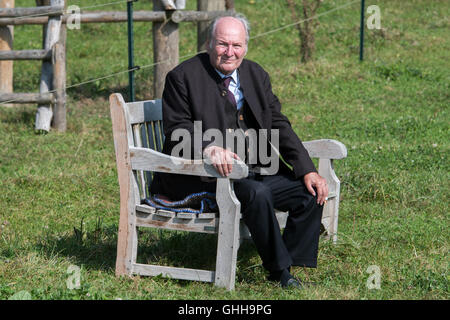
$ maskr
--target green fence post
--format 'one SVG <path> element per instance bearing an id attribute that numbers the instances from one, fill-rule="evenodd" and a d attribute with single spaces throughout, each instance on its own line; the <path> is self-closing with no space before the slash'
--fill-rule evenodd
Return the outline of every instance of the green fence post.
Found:
<path id="1" fill-rule="evenodd" d="M 131 102 L 135 101 L 134 75 L 134 43 L 133 32 L 134 34 L 133 27 L 133 2 L 137 0 L 128 0 L 127 5 L 127 13 L 128 39 L 128 67 L 129 73 L 128 71 L 129 77 L 129 98 Z"/>
<path id="2" fill-rule="evenodd" d="M 361 12 L 360 31 L 360 43 L 359 60 L 362 61 L 363 61 L 364 57 L 364 37 L 365 19 L 365 0 L 361 0 Z"/>

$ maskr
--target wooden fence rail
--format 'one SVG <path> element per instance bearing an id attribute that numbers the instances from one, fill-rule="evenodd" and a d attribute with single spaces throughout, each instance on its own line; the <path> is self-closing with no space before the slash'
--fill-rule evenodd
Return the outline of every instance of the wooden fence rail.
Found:
<path id="1" fill-rule="evenodd" d="M 79 18 L 79 23 L 115 23 L 126 22 L 128 19 L 126 11 L 94 11 L 90 12 L 80 13 Z M 207 22 L 219 16 L 232 14 L 233 11 L 175 11 L 171 16 L 172 21 L 176 23 L 185 22 Z M 164 11 L 150 11 L 141 10 L 133 12 L 133 21 L 138 22 L 163 22 L 169 20 L 169 14 Z M 0 18 L 0 26 L 11 25 L 42 25 L 48 23 L 48 17 L 41 16 L 37 17 L 9 18 Z M 61 15 L 62 23 L 66 24 L 70 18 L 70 14 Z"/>
<path id="2" fill-rule="evenodd" d="M 64 6 L 58 5 L 52 6 L 45 6 L 25 8 L 10 8 L 0 9 L 0 18 L 16 18 L 21 19 L 22 17 L 33 16 L 61 16 L 64 12 Z"/>
<path id="3" fill-rule="evenodd" d="M 50 50 L 12 50 L 10 51 L 0 51 L 0 60 L 49 60 L 52 56 L 52 51 Z"/>

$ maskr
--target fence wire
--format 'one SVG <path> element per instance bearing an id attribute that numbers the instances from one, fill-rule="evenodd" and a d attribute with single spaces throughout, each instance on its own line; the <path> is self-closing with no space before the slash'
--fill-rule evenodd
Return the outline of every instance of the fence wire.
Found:
<path id="1" fill-rule="evenodd" d="M 321 13 L 309 18 L 300 20 L 296 22 L 283 26 L 258 34 L 254 36 L 250 37 L 250 39 L 254 39 L 258 38 L 283 30 L 297 25 L 304 22 L 312 20 L 343 9 L 348 7 L 360 1 L 361 0 L 355 0 L 345 4 Z M 91 83 L 134 71 L 141 69 L 145 69 L 153 67 L 160 64 L 167 63 L 171 61 L 171 59 L 164 60 L 149 64 L 129 69 L 123 70 L 106 75 L 84 81 L 66 86 L 64 90 L 82 86 Z M 110 5 L 129 2 L 134 0 L 122 0 L 119 1 L 96 5 L 85 7 L 83 8 L 91 8 Z M 206 51 L 205 50 L 192 53 L 179 57 L 180 60 L 191 57 Z M 14 103 L 17 99 L 0 102 L 3 104 Z M 49 93 L 53 93 L 57 91 L 56 89 L 46 91 Z"/>

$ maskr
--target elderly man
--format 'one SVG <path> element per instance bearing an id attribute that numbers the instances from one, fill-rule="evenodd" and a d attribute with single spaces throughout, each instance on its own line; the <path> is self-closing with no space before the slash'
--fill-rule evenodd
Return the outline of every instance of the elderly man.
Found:
<path id="1" fill-rule="evenodd" d="M 229 129 L 279 130 L 279 154 L 292 168 L 280 161 L 278 172 L 272 175 L 257 174 L 258 163 L 252 166 L 252 173 L 248 178 L 234 181 L 234 191 L 241 204 L 243 219 L 249 230 L 264 267 L 269 271 L 269 280 L 276 281 L 283 287 L 301 287 L 301 283 L 290 274 L 290 266 L 316 267 L 322 211 L 328 192 L 326 180 L 319 175 L 306 150 L 292 128 L 289 121 L 281 112 L 281 106 L 277 97 L 273 94 L 268 74 L 257 64 L 244 58 L 247 52 L 249 36 L 249 27 L 245 18 L 228 16 L 217 19 L 210 25 L 207 53 L 201 53 L 190 59 L 181 63 L 167 75 L 163 97 L 163 122 L 166 141 L 162 152 L 169 154 L 178 142 L 170 139 L 173 130 L 182 128 L 193 134 L 194 130 L 194 121 L 201 121 L 203 132 L 209 129 L 217 129 L 225 135 Z M 152 193 L 162 193 L 174 199 L 181 199 L 193 192 L 215 191 L 215 183 L 206 181 L 196 177 L 167 174 L 157 174 L 151 187 Z M 203 156 L 207 157 L 222 176 L 228 176 L 232 169 L 232 159 L 240 159 L 236 153 L 215 143 L 202 142 Z M 274 212 L 274 208 L 290 212 L 287 223 L 282 235 Z"/>

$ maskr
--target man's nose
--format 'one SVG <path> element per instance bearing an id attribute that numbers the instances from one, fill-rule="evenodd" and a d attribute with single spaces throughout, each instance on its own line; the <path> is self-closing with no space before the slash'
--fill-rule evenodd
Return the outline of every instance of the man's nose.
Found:
<path id="1" fill-rule="evenodd" d="M 234 55 L 234 50 L 232 45 L 231 45 L 227 46 L 227 48 L 225 54 L 230 57 Z"/>

